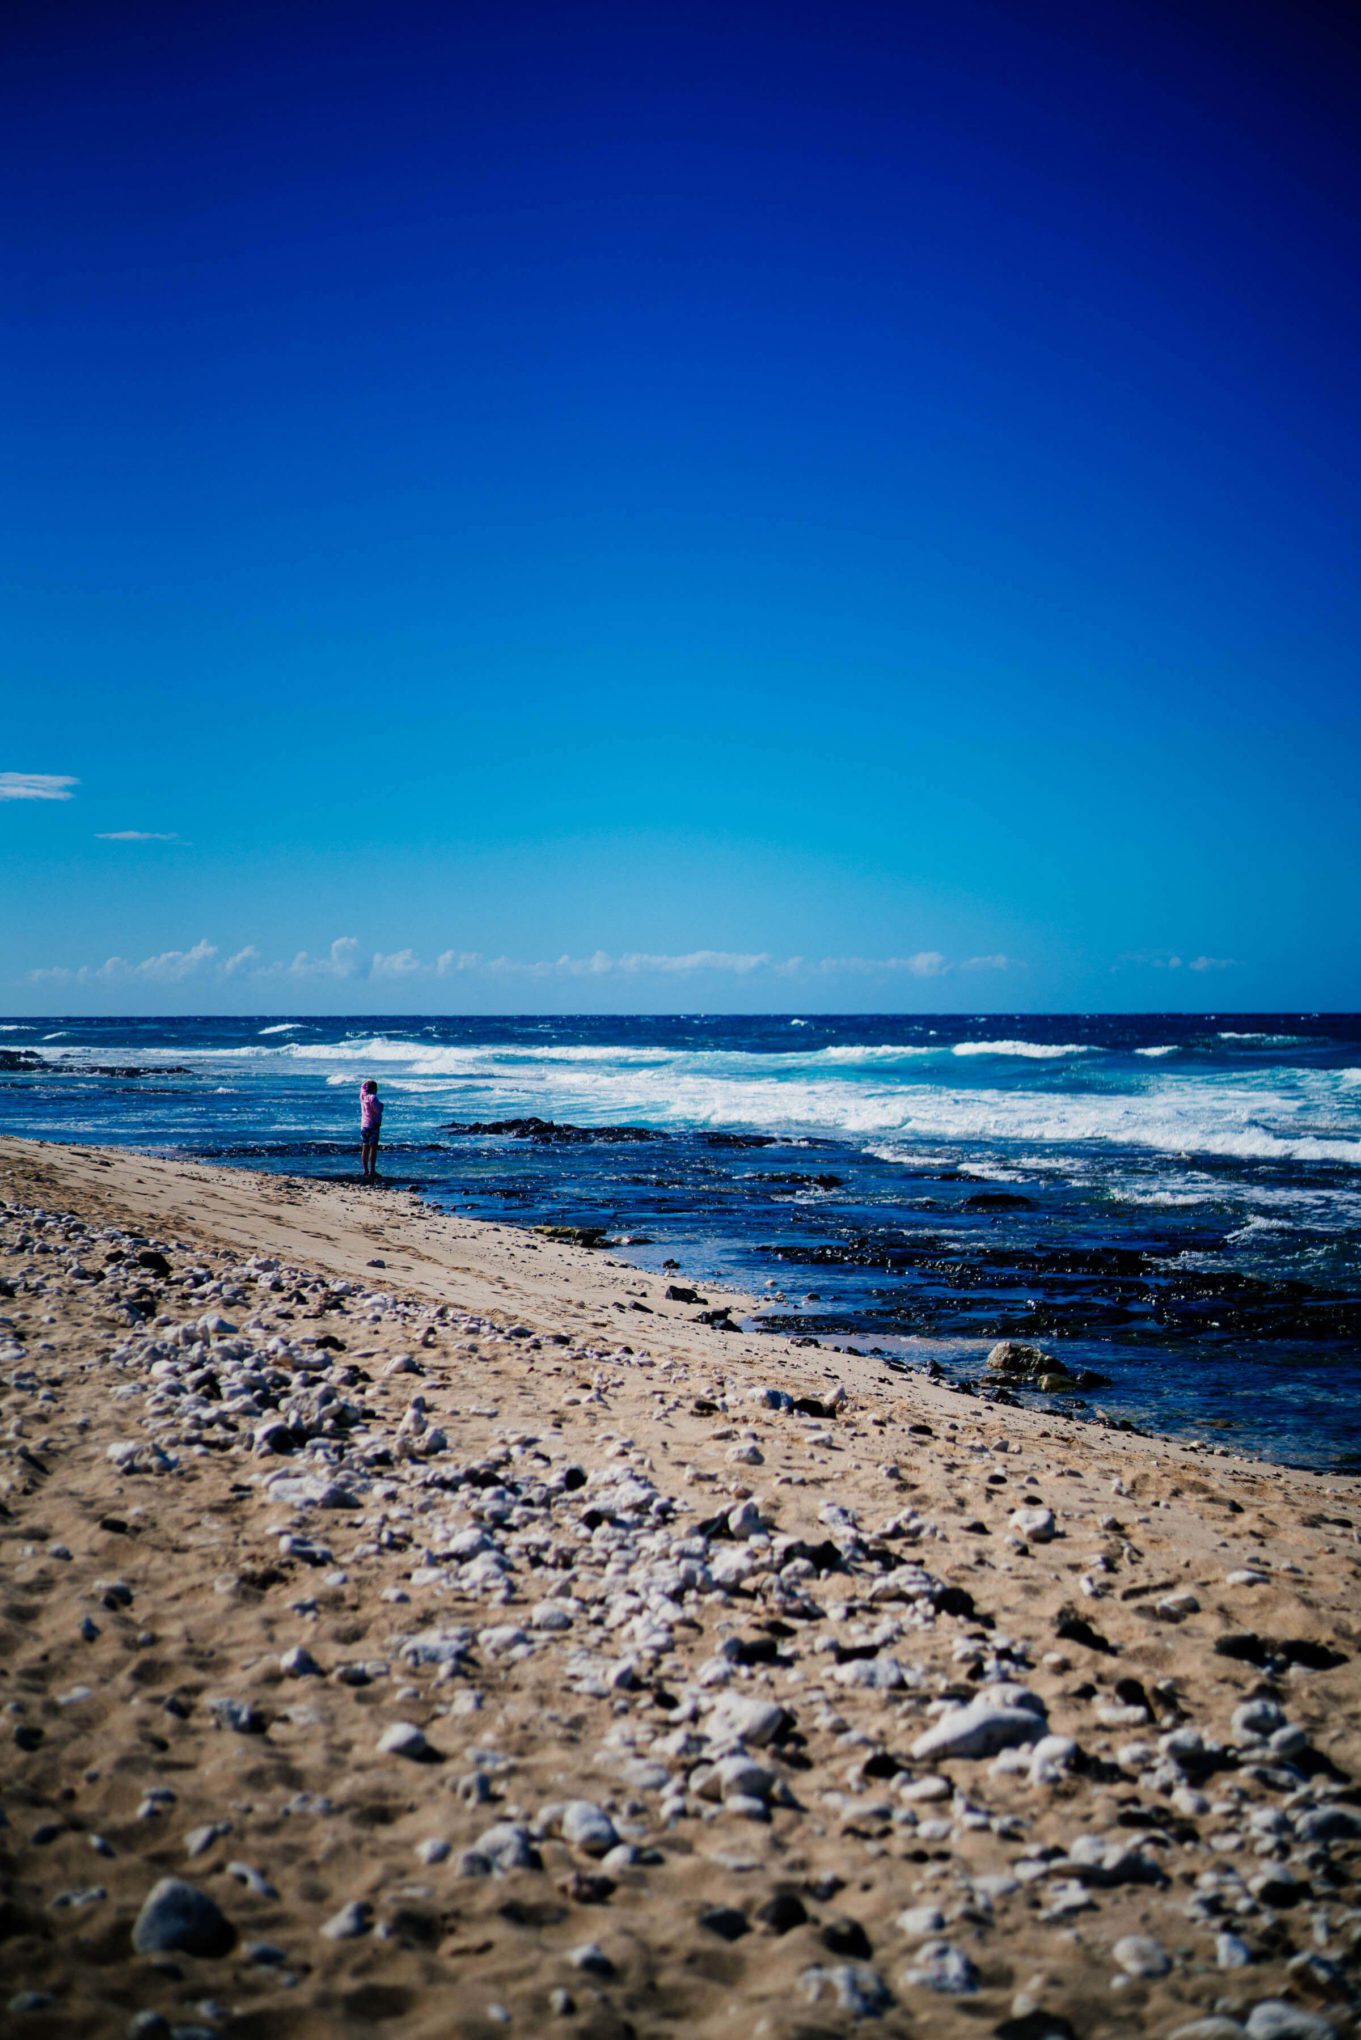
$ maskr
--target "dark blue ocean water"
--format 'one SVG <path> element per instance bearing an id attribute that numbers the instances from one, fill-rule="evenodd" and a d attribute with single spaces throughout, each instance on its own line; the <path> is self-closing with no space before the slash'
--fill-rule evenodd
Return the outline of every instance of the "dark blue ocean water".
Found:
<path id="1" fill-rule="evenodd" d="M 7 1128 L 47 1138 L 131 1144 L 322 1178 L 357 1171 L 358 1082 L 376 1076 L 386 1102 L 384 1170 L 447 1206 L 510 1222 L 602 1226 L 642 1266 L 673 1260 L 699 1281 L 722 1279 L 768 1298 L 759 1320 L 774 1329 L 972 1376 L 994 1337 L 1035 1337 L 1111 1380 L 1089 1400 L 1112 1415 L 1288 1460 L 1361 1469 L 1361 1016 L 1280 1015 L 1195 1016 L 780 1017 L 65 1020 L 6 1022 L 0 1037 L 0 1081 L 8 1090 Z M 535 1115 L 580 1137 L 461 1130 Z"/>

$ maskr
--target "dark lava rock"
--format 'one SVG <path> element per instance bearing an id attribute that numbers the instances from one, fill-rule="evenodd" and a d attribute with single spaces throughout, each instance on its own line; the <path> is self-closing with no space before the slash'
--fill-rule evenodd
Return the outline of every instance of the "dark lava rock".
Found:
<path id="1" fill-rule="evenodd" d="M 755 1637 L 742 1637 L 729 1639 L 724 1653 L 730 1661 L 742 1666 L 767 1665 L 780 1663 L 780 1657 L 777 1638 L 767 1635 Z"/>
<path id="2" fill-rule="evenodd" d="M 1116 1647 L 1084 1617 L 1071 1610 L 1065 1609 L 1058 1616 L 1055 1627 L 1056 1637 L 1061 1640 L 1075 1642 L 1089 1649 L 1108 1654 Z"/>
<path id="3" fill-rule="evenodd" d="M 981 1192 L 970 1195 L 963 1200 L 964 1208 L 972 1210 L 993 1211 L 1012 1209 L 1032 1208 L 1034 1200 L 1023 1195 L 1003 1192 Z"/>
<path id="4" fill-rule="evenodd" d="M 811 1396 L 794 1397 L 793 1406 L 794 1412 L 818 1419 L 834 1419 L 836 1415 L 836 1407 Z"/>
<path id="5" fill-rule="evenodd" d="M 439 1129 L 463 1136 L 495 1136 L 527 1140 L 540 1144 L 631 1143 L 663 1140 L 667 1136 L 657 1130 L 633 1125 L 586 1127 L 558 1123 L 531 1116 L 488 1122 L 448 1122 Z"/>
<path id="6" fill-rule="evenodd" d="M 171 1264 L 165 1255 L 154 1249 L 139 1250 L 136 1256 L 137 1265 L 151 1274 L 162 1279 L 168 1277 L 172 1273 Z"/>
<path id="7" fill-rule="evenodd" d="M 615 1881 L 602 1873 L 590 1873 L 578 1869 L 572 1871 L 569 1877 L 562 1881 L 559 1887 L 569 1899 L 576 1903 L 597 1905 L 607 1903 L 617 1888 Z"/>
<path id="8" fill-rule="evenodd" d="M 606 1229 L 598 1227 L 544 1224 L 533 1228 L 538 1235 L 560 1243 L 574 1245 L 591 1250 L 599 1250 L 610 1243 Z"/>
<path id="9" fill-rule="evenodd" d="M 802 1900 L 792 1893 L 777 1893 L 759 1908 L 756 1915 L 758 1922 L 777 1935 L 782 1935 L 805 1923 L 809 1916 Z"/>
<path id="10" fill-rule="evenodd" d="M 1264 1669 L 1294 1664 L 1309 1670 L 1329 1670 L 1347 1661 L 1347 1654 L 1312 1639 L 1300 1638 L 1272 1640 L 1251 1632 L 1237 1632 L 1218 1638 L 1213 1646 L 1217 1654 Z"/>
<path id="11" fill-rule="evenodd" d="M 667 1286 L 665 1293 L 666 1300 L 689 1304 L 703 1304 L 708 1301 L 694 1288 L 679 1284 L 673 1283 Z"/>
<path id="12" fill-rule="evenodd" d="M 165 1877 L 155 1885 L 145 1901 L 133 1929 L 133 1947 L 140 1953 L 181 1953 L 204 1958 L 215 1958 L 228 1954 L 237 1942 L 236 1930 L 211 1897 L 183 1879 Z"/>
<path id="13" fill-rule="evenodd" d="M 1009 1380 L 1045 1384 L 1052 1382 L 1071 1383 L 1072 1377 L 1065 1363 L 1038 1346 L 1015 1340 L 1003 1340 L 994 1345 L 987 1357 L 986 1365 L 990 1372 L 1002 1375 Z"/>
<path id="14" fill-rule="evenodd" d="M 861 1923 L 849 1918 L 841 1918 L 829 1922 L 821 1929 L 822 1944 L 833 1954 L 851 1959 L 862 1960 L 871 1958 L 873 1951 L 872 1944 Z"/>
<path id="15" fill-rule="evenodd" d="M 994 2029 L 995 2040 L 1077 2040 L 1076 2030 L 1069 2021 L 1060 2014 L 1042 2009 L 1007 2019 Z"/>
<path id="16" fill-rule="evenodd" d="M 733 1906 L 718 1905 L 705 1908 L 699 1915 L 699 1925 L 727 1941 L 732 1943 L 750 1932 L 750 1925 L 744 1913 Z"/>

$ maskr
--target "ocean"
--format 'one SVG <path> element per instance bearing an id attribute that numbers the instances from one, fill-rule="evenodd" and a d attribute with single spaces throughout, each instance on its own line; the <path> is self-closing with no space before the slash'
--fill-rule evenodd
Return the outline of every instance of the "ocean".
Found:
<path id="1" fill-rule="evenodd" d="M 509 1223 L 597 1229 L 619 1256 L 697 1283 L 726 1282 L 761 1299 L 755 1328 L 880 1355 L 887 1367 L 940 1367 L 952 1381 L 980 1383 L 987 1346 L 1000 1337 L 1036 1340 L 1107 1381 L 1062 1406 L 1297 1464 L 1361 1471 L 1361 1015 L 759 1017 L 10 1019 L 0 1027 L 0 1068 L 10 1132 L 51 1139 L 119 1144 L 323 1179 L 358 1175 L 358 1083 L 373 1075 L 385 1101 L 383 1174 L 448 1208 Z"/>

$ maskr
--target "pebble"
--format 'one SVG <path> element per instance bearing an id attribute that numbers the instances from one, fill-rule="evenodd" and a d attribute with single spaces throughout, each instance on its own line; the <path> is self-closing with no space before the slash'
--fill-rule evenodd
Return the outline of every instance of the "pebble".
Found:
<path id="1" fill-rule="evenodd" d="M 1245 2028 L 1250 2040 L 1336 2040 L 1336 2028 L 1326 2018 L 1282 2000 L 1265 2000 L 1258 2003 L 1248 2015 Z"/>
<path id="2" fill-rule="evenodd" d="M 229 1952 L 236 1942 L 236 1931 L 214 1900 L 189 1882 L 172 1877 L 164 1877 L 152 1888 L 141 1908 L 133 1929 L 133 1947 L 140 1953 L 180 1953 L 203 1958 L 216 1958 Z"/>
<path id="3" fill-rule="evenodd" d="M 365 1900 L 353 1900 L 341 1907 L 320 1929 L 321 1934 L 329 1939 L 338 1941 L 358 1938 L 368 1933 L 372 1924 L 373 1910 L 371 1903 Z"/>
<path id="4" fill-rule="evenodd" d="M 979 1989 L 980 1973 L 967 1953 L 947 1940 L 926 1942 L 919 1950 L 902 1977 L 905 1984 L 925 1987 L 944 1995 L 971 1995 Z"/>
<path id="5" fill-rule="evenodd" d="M 1037 1742 L 1047 1732 L 1043 1703 L 1035 1696 L 1017 1688 L 1025 1697 L 1003 1706 L 982 1697 L 963 1706 L 950 1708 L 910 1746 L 914 1760 L 978 1759 L 1018 1745 Z"/>
<path id="6" fill-rule="evenodd" d="M 1250 1966 L 1255 1959 L 1252 1949 L 1242 1936 L 1232 1931 L 1224 1931 L 1217 1934 L 1215 1946 L 1217 1966 L 1221 1969 L 1230 1970 Z"/>
<path id="7" fill-rule="evenodd" d="M 589 1801 L 578 1800 L 567 1803 L 562 1812 L 560 1830 L 563 1841 L 589 1855 L 604 1856 L 615 1847 L 619 1839 L 614 1823 L 601 1807 Z"/>
<path id="8" fill-rule="evenodd" d="M 430 1762 L 438 1756 L 419 1727 L 411 1722 L 399 1721 L 390 1725 L 380 1738 L 377 1745 L 378 1753 L 396 1755 L 418 1762 Z"/>
<path id="9" fill-rule="evenodd" d="M 893 1993 L 877 1971 L 863 1964 L 840 1964 L 831 1966 L 817 1965 L 805 1969 L 800 1976 L 800 1985 L 808 1999 L 815 2004 L 830 2001 L 854 2019 L 879 2018 L 893 2006 Z"/>
<path id="10" fill-rule="evenodd" d="M 1119 1968 L 1128 1976 L 1141 1979 L 1152 1979 L 1166 1975 L 1172 1968 L 1171 1959 L 1160 1942 L 1154 1938 L 1143 1935 L 1128 1935 L 1117 1941 L 1112 1950 L 1113 1959 Z"/>
<path id="11" fill-rule="evenodd" d="M 604 1978 L 613 1977 L 617 1967 L 597 1942 L 590 1942 L 570 1950 L 567 1958 L 571 1965 L 587 1973 Z"/>
<path id="12" fill-rule="evenodd" d="M 296 1678 L 322 1676 L 322 1669 L 309 1650 L 304 1645 L 295 1645 L 280 1657 L 280 1667 L 285 1676 Z"/>
<path id="13" fill-rule="evenodd" d="M 938 1908 L 930 1905 L 921 1905 L 904 1910 L 898 1915 L 896 1924 L 903 1933 L 913 1938 L 926 1938 L 939 1935 L 945 1927 L 945 1917 Z"/>
<path id="14" fill-rule="evenodd" d="M 537 1869 L 543 1866 L 528 1827 L 516 1823 L 501 1822 L 487 1829 L 476 1840 L 473 1852 L 484 1859 L 494 1870 L 503 1873 L 519 1869 Z"/>

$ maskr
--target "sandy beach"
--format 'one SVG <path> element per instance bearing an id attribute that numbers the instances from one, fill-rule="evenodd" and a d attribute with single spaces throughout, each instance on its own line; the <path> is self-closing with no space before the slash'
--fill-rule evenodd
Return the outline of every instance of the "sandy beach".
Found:
<path id="1" fill-rule="evenodd" d="M 964 1395 L 865 1359 L 723 1328 L 724 1297 L 534 1233 L 447 1216 L 400 1189 L 324 1186 L 126 1152 L 0 1140 L 1 2008 L 15 2034 L 738 2035 L 784 2040 L 852 2030 L 1037 2039 L 1113 2034 L 1304 2040 L 1356 2030 L 1361 1832 L 1361 1496 L 1357 1481 L 1284 1469 Z"/>

